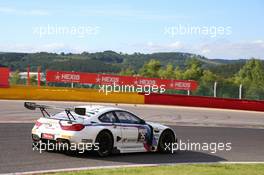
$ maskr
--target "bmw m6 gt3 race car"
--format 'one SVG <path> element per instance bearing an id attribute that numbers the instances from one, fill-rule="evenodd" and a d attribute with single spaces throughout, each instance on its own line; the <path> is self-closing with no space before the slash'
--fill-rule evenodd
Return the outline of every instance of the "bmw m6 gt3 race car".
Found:
<path id="1" fill-rule="evenodd" d="M 31 102 L 25 102 L 24 105 L 27 109 L 34 110 L 39 108 L 43 116 L 37 120 L 32 130 L 32 139 L 33 143 L 52 141 L 56 143 L 65 143 L 69 144 L 73 143 L 77 144 L 86 143 L 92 143 L 93 145 L 97 145 L 98 149 L 95 149 L 99 156 L 107 156 L 113 153 L 149 152 L 170 152 L 170 150 L 166 149 L 167 145 L 174 143 L 176 140 L 176 135 L 172 128 L 156 123 L 146 122 L 131 112 L 115 107 L 91 105 L 83 106 L 79 106 L 71 108 L 60 108 L 52 106 L 41 105 Z M 63 109 L 63 111 L 52 115 L 46 109 Z"/>

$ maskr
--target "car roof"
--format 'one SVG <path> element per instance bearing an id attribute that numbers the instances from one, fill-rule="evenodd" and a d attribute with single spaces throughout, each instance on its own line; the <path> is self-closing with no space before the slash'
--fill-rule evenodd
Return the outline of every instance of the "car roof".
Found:
<path id="1" fill-rule="evenodd" d="M 75 106 L 75 108 L 84 108 L 86 109 L 86 113 L 94 116 L 98 116 L 106 112 L 117 110 L 119 110 L 126 111 L 126 110 L 119 108 L 110 106 L 96 105 L 85 105 L 81 106 Z"/>

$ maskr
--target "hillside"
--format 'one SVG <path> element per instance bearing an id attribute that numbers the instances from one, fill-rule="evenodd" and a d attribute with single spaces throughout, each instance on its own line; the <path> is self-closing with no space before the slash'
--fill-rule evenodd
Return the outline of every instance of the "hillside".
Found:
<path id="1" fill-rule="evenodd" d="M 71 71 L 96 72 L 118 73 L 123 69 L 129 67 L 137 71 L 141 68 L 143 64 L 147 62 L 151 59 L 155 59 L 160 61 L 162 65 L 166 65 L 170 63 L 181 68 L 185 68 L 187 60 L 195 58 L 199 60 L 204 68 L 207 68 L 216 73 L 225 75 L 228 72 L 236 73 L 244 64 L 247 60 L 231 60 L 209 59 L 203 56 L 189 53 L 174 52 L 170 52 L 147 54 L 136 53 L 132 54 L 128 54 L 118 53 L 111 51 L 100 52 L 92 53 L 84 52 L 81 54 L 66 54 L 62 53 L 60 54 L 43 52 L 37 53 L 0 53 L 0 64 L 7 66 L 13 71 L 15 70 L 26 71 L 27 65 L 30 65 L 32 71 L 37 71 L 37 66 L 41 66 L 43 70 L 48 69 Z"/>

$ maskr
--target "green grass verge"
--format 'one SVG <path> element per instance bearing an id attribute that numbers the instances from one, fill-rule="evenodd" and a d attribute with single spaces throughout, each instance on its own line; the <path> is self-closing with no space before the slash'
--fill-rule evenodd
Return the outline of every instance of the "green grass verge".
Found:
<path id="1" fill-rule="evenodd" d="M 171 166 L 149 167 L 145 167 L 127 168 L 107 169 L 87 170 L 83 171 L 55 173 L 57 175 L 146 175 L 144 174 L 153 175 L 264 175 L 264 164 L 193 164 L 189 165 L 179 165 Z"/>

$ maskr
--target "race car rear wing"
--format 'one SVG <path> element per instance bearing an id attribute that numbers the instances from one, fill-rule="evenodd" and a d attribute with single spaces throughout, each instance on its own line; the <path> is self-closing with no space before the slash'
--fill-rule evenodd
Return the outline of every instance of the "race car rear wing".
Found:
<path id="1" fill-rule="evenodd" d="M 69 121 L 76 120 L 74 116 L 73 116 L 71 112 L 73 112 L 73 110 L 76 114 L 81 115 L 85 115 L 86 113 L 86 108 L 77 108 L 79 107 L 73 108 L 64 108 L 53 106 L 43 105 L 37 104 L 34 102 L 24 102 L 24 107 L 30 110 L 37 110 L 35 109 L 39 108 L 44 118 L 45 117 L 50 117 L 52 116 L 48 113 L 47 109 L 57 109 L 64 110 L 66 113 L 69 120 Z"/>

